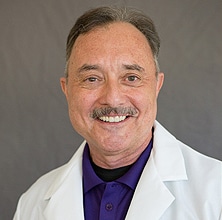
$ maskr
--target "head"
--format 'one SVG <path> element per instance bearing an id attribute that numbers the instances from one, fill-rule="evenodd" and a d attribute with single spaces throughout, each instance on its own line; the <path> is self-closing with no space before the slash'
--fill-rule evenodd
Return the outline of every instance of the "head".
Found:
<path id="1" fill-rule="evenodd" d="M 88 11 L 78 19 L 76 23 L 70 32 L 67 42 L 67 60 L 66 77 L 61 78 L 61 83 L 62 89 L 67 98 L 70 118 L 73 126 L 76 131 L 85 138 L 89 145 L 92 158 L 95 163 L 104 167 L 116 167 L 126 165 L 135 161 L 145 148 L 149 142 L 152 136 L 152 129 L 157 110 L 157 98 L 163 82 L 163 74 L 159 70 L 157 59 L 160 42 L 152 20 L 139 12 L 138 11 L 118 8 L 103 7 Z"/>

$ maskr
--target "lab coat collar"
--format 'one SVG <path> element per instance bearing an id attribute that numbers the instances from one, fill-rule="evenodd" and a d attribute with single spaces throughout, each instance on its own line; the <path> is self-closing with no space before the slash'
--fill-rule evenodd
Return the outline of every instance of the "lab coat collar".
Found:
<path id="1" fill-rule="evenodd" d="M 154 127 L 154 136 L 153 155 L 154 163 L 157 171 L 162 181 L 168 181 L 187 180 L 187 176 L 185 164 L 183 155 L 181 149 L 179 145 L 180 142 L 171 134 L 163 127 L 156 121 L 155 120 Z"/>
<path id="2" fill-rule="evenodd" d="M 58 172 L 57 177 L 45 195 L 44 199 L 47 204 L 44 212 L 44 216 L 46 220 L 59 220 L 63 219 L 70 220 L 76 219 L 77 220 L 84 219 L 83 199 L 82 178 L 82 156 L 84 147 L 86 142 L 84 141 L 79 148 L 70 161 L 66 165 L 62 166 Z"/>
<path id="3" fill-rule="evenodd" d="M 187 176 L 183 156 L 181 151 L 178 145 L 178 141 L 156 121 L 154 125 L 154 141 L 153 150 L 143 172 L 139 181 L 130 206 L 126 219 L 128 220 L 141 219 L 150 219 L 155 220 L 160 218 L 167 209 L 173 202 L 175 198 L 168 188 L 166 186 L 164 182 L 167 181 L 187 181 Z"/>

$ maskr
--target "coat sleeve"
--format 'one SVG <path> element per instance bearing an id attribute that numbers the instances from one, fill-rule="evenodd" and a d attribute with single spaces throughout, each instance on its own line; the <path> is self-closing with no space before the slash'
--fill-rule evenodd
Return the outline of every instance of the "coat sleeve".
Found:
<path id="1" fill-rule="evenodd" d="M 20 220 L 21 219 L 20 216 L 20 208 L 21 198 L 20 198 L 17 206 L 16 211 L 14 215 L 13 220 Z"/>

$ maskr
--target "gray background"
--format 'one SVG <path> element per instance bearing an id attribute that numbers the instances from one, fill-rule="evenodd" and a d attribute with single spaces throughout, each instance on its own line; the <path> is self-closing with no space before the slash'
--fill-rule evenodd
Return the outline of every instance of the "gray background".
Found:
<path id="1" fill-rule="evenodd" d="M 222 159 L 221 137 L 222 125 L 222 76 L 221 72 L 222 66 L 222 0 L 188 0 L 184 1 L 172 0 L 137 0 L 133 1 L 83 0 L 64 0 L 60 1 L 44 0 L 33 1 L 27 0 L 0 0 L 0 7 L 0 112 L 0 219 L 12 219 L 19 196 L 40 176 L 50 170 L 65 163 L 72 156 L 82 139 L 73 131 L 68 117 L 66 100 L 60 89 L 59 79 L 63 74 L 65 59 L 65 43 L 67 35 L 76 18 L 86 10 L 95 6 L 111 4 L 132 6 L 141 9 L 153 18 L 159 31 L 162 41 L 160 59 L 161 70 L 165 73 L 165 83 L 159 98 L 158 120 L 166 127 L 179 139 L 201 152 L 215 158 Z"/>

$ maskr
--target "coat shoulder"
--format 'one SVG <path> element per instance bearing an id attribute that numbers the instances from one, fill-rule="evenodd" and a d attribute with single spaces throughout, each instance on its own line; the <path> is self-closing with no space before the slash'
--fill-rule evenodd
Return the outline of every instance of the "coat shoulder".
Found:
<path id="1" fill-rule="evenodd" d="M 190 147 L 179 141 L 180 148 L 182 152 L 187 169 L 190 170 L 190 173 L 194 173 L 196 172 L 200 174 L 198 175 L 203 175 L 205 179 L 206 177 L 207 179 L 208 175 L 215 175 L 214 179 L 215 178 L 221 177 L 222 173 L 222 162 L 218 160 L 211 157 L 205 155 L 197 151 Z"/>
<path id="2" fill-rule="evenodd" d="M 26 192 L 21 196 L 20 201 L 22 206 L 21 208 L 29 206 L 32 207 L 34 207 L 43 201 L 44 198 L 46 194 L 52 185 L 56 180 L 59 174 L 64 170 L 66 165 L 61 166 L 45 174 L 35 181 Z"/>

